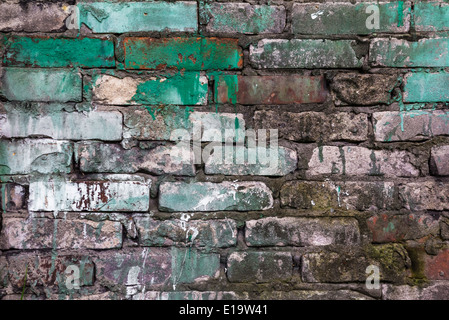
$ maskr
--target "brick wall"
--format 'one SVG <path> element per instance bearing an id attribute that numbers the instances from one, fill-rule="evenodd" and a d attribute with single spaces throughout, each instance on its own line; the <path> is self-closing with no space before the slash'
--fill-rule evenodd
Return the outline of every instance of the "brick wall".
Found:
<path id="1" fill-rule="evenodd" d="M 444 299 L 449 291 L 449 40 L 449 4 L 445 2 L 397 1 L 386 2 L 234 1 L 30 1 L 8 0 L 0 2 L 0 199 L 1 213 L 0 254 L 0 298 L 19 299 L 24 288 L 24 299 Z M 380 287 L 366 286 L 369 268 L 378 268 Z M 269 151 L 272 166 L 263 161 Z"/>

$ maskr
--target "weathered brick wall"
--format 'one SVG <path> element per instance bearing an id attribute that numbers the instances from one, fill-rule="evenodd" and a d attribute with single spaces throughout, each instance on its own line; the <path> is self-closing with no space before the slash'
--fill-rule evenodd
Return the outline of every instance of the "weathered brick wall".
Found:
<path id="1" fill-rule="evenodd" d="M 0 298 L 19 299 L 25 286 L 25 299 L 438 299 L 449 297 L 449 109 L 449 4 L 445 2 L 397 1 L 373 2 L 237 1 L 29 1 L 9 0 L 0 2 L 0 202 L 1 206 L 0 265 Z M 275 167 L 268 167 L 244 135 L 249 128 L 258 133 L 259 146 L 266 136 L 261 130 L 278 129 L 278 139 L 261 151 L 276 150 Z M 370 266 L 380 270 L 380 289 L 366 286 Z M 238 164 L 225 141 L 239 145 L 246 162 Z M 179 142 L 179 135 L 185 133 L 193 141 Z M 197 157 L 201 150 L 210 157 Z M 73 286 L 79 273 L 79 288 Z"/>

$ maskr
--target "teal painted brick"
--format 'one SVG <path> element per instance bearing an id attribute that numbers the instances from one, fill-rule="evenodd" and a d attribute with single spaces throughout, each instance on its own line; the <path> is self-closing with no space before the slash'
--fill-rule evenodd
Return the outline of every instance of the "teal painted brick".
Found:
<path id="1" fill-rule="evenodd" d="M 322 35 L 345 34 L 358 34 L 365 35 L 373 33 L 385 32 L 392 33 L 404 33 L 408 32 L 410 24 L 410 13 L 411 7 L 410 2 L 398 1 L 394 2 L 366 2 L 353 4 L 349 3 L 294 3 L 292 11 L 292 32 L 298 34 L 313 34 Z M 366 8 L 375 4 L 379 9 L 379 29 L 367 28 L 366 20 L 373 14 Z"/>
<path id="2" fill-rule="evenodd" d="M 257 46 L 250 45 L 250 61 L 258 68 L 358 68 L 363 65 L 362 58 L 358 58 L 353 47 L 356 43 L 352 40 L 340 40 L 336 41 L 326 40 L 312 40 L 294 39 L 290 40 L 280 39 L 265 39 L 260 41 Z"/>
<path id="3" fill-rule="evenodd" d="M 414 9 L 414 13 L 415 29 L 418 31 L 444 31 L 449 30 L 449 3 L 439 2 L 420 2 L 415 2 Z"/>
<path id="4" fill-rule="evenodd" d="M 444 72 L 436 73 L 430 73 L 418 72 L 416 73 L 411 73 L 407 74 L 404 80 L 405 81 L 403 102 L 438 102 L 449 101 L 449 73 Z"/>
<path id="5" fill-rule="evenodd" d="M 173 182 L 165 182 L 160 185 L 159 194 L 159 208 L 163 211 L 178 211 L 182 212 L 201 211 L 223 211 L 227 210 L 236 211 L 267 210 L 273 206 L 273 198 L 270 190 L 263 182 L 238 182 L 234 183 L 225 181 L 227 182 L 215 183 L 201 182 L 195 183 Z"/>
<path id="6" fill-rule="evenodd" d="M 197 3 L 192 1 L 187 2 L 181 1 L 175 2 L 151 1 L 149 2 L 124 2 L 120 3 L 102 2 L 79 3 L 78 6 L 80 15 L 79 24 L 84 24 L 95 33 L 117 33 L 134 32 L 157 31 L 182 31 L 193 32 L 197 31 Z"/>
<path id="7" fill-rule="evenodd" d="M 411 42 L 399 39 L 376 39 L 372 41 L 369 53 L 369 59 L 370 63 L 376 66 L 401 67 L 444 67 L 449 66 L 449 38 L 437 38 L 435 39 L 422 39 L 417 42 Z"/>
<path id="8" fill-rule="evenodd" d="M 56 141 L 48 139 L 35 140 L 27 139 L 22 140 L 15 140 L 11 141 L 5 140 L 0 140 L 0 174 L 26 174 L 36 172 L 45 174 L 62 172 L 63 173 L 69 173 L 71 165 L 73 151 L 73 147 L 71 143 L 66 141 Z"/>
<path id="9" fill-rule="evenodd" d="M 6 52 L 3 60 L 4 66 L 19 66 L 46 67 L 50 68 L 59 67 L 81 67 L 86 68 L 109 67 L 115 67 L 114 48 L 114 44 L 112 40 L 105 39 L 85 38 L 68 39 L 43 37 L 28 37 L 12 36 L 7 39 L 6 46 Z"/>
<path id="10" fill-rule="evenodd" d="M 40 69 L 18 68 L 10 67 L 12 68 L 4 68 L 4 72 L 1 78 L 1 84 L 0 91 L 5 98 L 12 101 L 63 102 L 75 101 L 78 102 L 82 100 L 82 83 L 81 76 L 75 70 L 67 69 Z"/>
<path id="11" fill-rule="evenodd" d="M 207 102 L 208 81 L 206 77 L 201 76 L 199 72 L 187 72 L 183 74 L 179 73 L 172 76 L 159 76 L 135 78 L 128 77 L 120 78 L 108 75 L 98 75 L 92 78 L 93 86 L 93 101 L 110 105 L 129 105 L 138 104 L 157 105 L 161 104 L 168 105 L 201 105 Z"/>
<path id="12" fill-rule="evenodd" d="M 40 135 L 57 139 L 84 140 L 98 139 L 105 141 L 118 141 L 122 139 L 122 114 L 117 111 L 98 111 L 100 110 L 85 112 L 67 112 L 62 109 L 70 110 L 70 105 L 54 103 L 46 104 L 42 103 L 30 104 L 5 103 L 4 108 L 8 111 L 4 114 L 0 114 L 0 136 L 11 138 L 23 138 L 35 135 Z"/>

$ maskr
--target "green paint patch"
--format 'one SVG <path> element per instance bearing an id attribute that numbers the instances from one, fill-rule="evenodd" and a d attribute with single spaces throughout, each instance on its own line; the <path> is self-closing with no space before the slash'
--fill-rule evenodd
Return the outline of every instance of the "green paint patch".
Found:
<path id="1" fill-rule="evenodd" d="M 113 40 L 86 38 L 66 39 L 60 38 L 36 37 L 28 37 L 10 36 L 8 40 L 3 61 L 5 66 L 24 66 L 53 68 L 58 67 L 78 67 L 87 68 L 110 67 L 115 67 L 114 48 Z"/>

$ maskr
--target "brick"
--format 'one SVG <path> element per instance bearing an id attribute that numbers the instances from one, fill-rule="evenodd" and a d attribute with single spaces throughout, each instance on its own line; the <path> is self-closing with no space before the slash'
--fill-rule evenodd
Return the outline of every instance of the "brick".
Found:
<path id="1" fill-rule="evenodd" d="M 68 101 L 78 102 L 82 100 L 82 85 L 81 77 L 75 70 L 65 69 L 42 69 L 20 68 L 11 67 L 9 68 L 4 68 L 0 81 L 0 94 L 10 101 L 26 101 L 49 102 L 70 102 Z"/>
<path id="2" fill-rule="evenodd" d="M 69 266 L 78 267 L 80 272 L 79 275 L 79 286 L 81 287 L 93 285 L 94 279 L 94 265 L 90 256 L 78 255 L 68 255 L 28 254 L 22 254 L 7 257 L 9 265 L 9 278 L 10 282 L 15 288 L 23 288 L 23 281 L 25 277 L 25 270 L 27 270 L 27 283 L 31 283 L 35 286 L 44 286 L 46 287 L 57 286 L 59 291 L 66 292 L 68 290 L 66 286 L 67 276 L 66 271 Z"/>
<path id="3" fill-rule="evenodd" d="M 199 131 L 201 131 L 201 141 L 224 141 L 226 130 L 234 136 L 244 137 L 243 131 L 245 128 L 245 121 L 242 114 L 192 111 L 189 107 L 184 108 L 176 106 L 164 106 L 164 108 L 150 108 L 146 110 L 141 107 L 128 107 L 124 112 L 124 123 L 125 127 L 124 134 L 125 138 L 133 138 L 141 140 L 165 140 L 178 141 L 177 135 L 171 135 L 175 130 L 180 129 L 187 130 L 191 139 L 195 138 Z"/>
<path id="4" fill-rule="evenodd" d="M 449 54 L 447 50 L 449 43 L 449 38 L 436 38 L 434 39 L 421 39 L 416 42 L 412 42 L 400 39 L 375 39 L 371 42 L 369 54 L 369 61 L 373 66 L 396 67 L 444 67 L 449 66 Z"/>
<path id="5" fill-rule="evenodd" d="M 30 105 L 23 106 L 14 104 L 4 104 L 8 111 L 6 114 L 0 114 L 0 136 L 8 138 L 24 138 L 34 136 L 46 136 L 54 139 L 87 140 L 96 139 L 106 141 L 120 141 L 122 138 L 122 127 L 123 117 L 121 113 L 117 111 L 103 111 L 75 112 L 66 112 L 61 110 L 65 105 L 53 104 L 44 105 L 47 109 L 55 109 L 55 111 L 30 115 Z M 41 104 L 36 104 L 38 109 Z"/>
<path id="6" fill-rule="evenodd" d="M 131 105 L 140 104 L 157 105 L 161 104 L 180 105 L 204 105 L 207 101 L 207 96 L 208 82 L 206 77 L 202 76 L 198 73 L 185 73 L 167 77 L 135 78 L 129 77 L 119 78 L 108 75 L 101 75 L 93 77 L 93 100 L 98 103 L 110 105 Z"/>
<path id="7" fill-rule="evenodd" d="M 414 177 L 419 176 L 420 171 L 416 166 L 416 157 L 412 154 L 408 152 L 400 150 L 395 151 L 379 150 L 371 150 L 367 148 L 354 146 L 336 147 L 338 146 L 322 146 L 314 149 L 309 162 L 309 169 L 307 172 L 308 176 L 330 175 L 353 176 L 373 176 L 396 177 Z"/>
<path id="8" fill-rule="evenodd" d="M 156 38 L 133 37 L 124 39 L 125 61 L 125 68 L 130 69 L 147 69 L 152 70 L 159 69 L 172 68 L 180 70 L 194 71 L 214 69 L 227 70 L 241 69 L 243 65 L 243 55 L 242 50 L 238 45 L 238 39 L 198 38 L 164 38 L 160 39 Z"/>
<path id="9" fill-rule="evenodd" d="M 5 256 L 0 256 L 0 289 L 4 288 L 8 286 L 8 279 L 9 273 L 8 268 L 9 270 L 9 265 Z"/>
<path id="10" fill-rule="evenodd" d="M 441 111 L 429 111 L 409 110 L 411 111 L 389 112 L 379 112 L 373 114 L 374 132 L 376 141 L 382 141 L 386 142 L 397 141 L 417 141 L 429 139 L 438 136 L 449 135 L 449 126 L 448 122 L 449 118 L 449 112 Z"/>
<path id="11" fill-rule="evenodd" d="M 159 209 L 162 211 L 179 211 L 183 212 L 198 211 L 226 211 L 230 210 L 235 211 L 267 210 L 273 206 L 273 199 L 271 191 L 263 182 L 236 182 L 234 183 L 225 181 L 221 183 L 198 182 L 194 183 L 174 182 L 162 182 L 159 189 Z"/>
<path id="12" fill-rule="evenodd" d="M 398 77 L 395 75 L 373 74 L 340 73 L 333 77 L 330 87 L 337 105 L 369 105 L 388 104 L 392 102 L 391 93 L 398 83 Z"/>
<path id="13" fill-rule="evenodd" d="M 255 34 L 278 33 L 282 33 L 286 24 L 286 10 L 284 6 L 254 5 L 246 3 L 213 3 L 200 6 L 200 17 L 203 21 L 199 20 L 206 25 L 206 31 L 216 33 L 232 33 Z"/>
<path id="14" fill-rule="evenodd" d="M 432 173 L 435 175 L 442 176 L 449 176 L 449 145 L 444 145 L 442 146 L 437 146 L 432 148 L 431 153 L 431 165 L 430 165 Z"/>
<path id="15" fill-rule="evenodd" d="M 71 249 L 103 249 L 120 248 L 122 243 L 122 226 L 120 222 L 105 221 L 97 222 L 86 220 L 67 220 L 40 218 L 32 218 L 28 219 L 18 218 L 4 218 L 0 243 L 2 249 Z"/>
<path id="16" fill-rule="evenodd" d="M 360 241 L 360 235 L 357 220 L 350 218 L 281 218 L 269 217 L 256 220 L 251 220 L 246 222 L 245 237 L 245 241 L 248 246 L 316 246 L 339 245 L 357 245 Z"/>
<path id="17" fill-rule="evenodd" d="M 381 2 L 335 3 L 294 3 L 292 11 L 292 32 L 299 34 L 341 35 L 346 34 L 354 34 L 365 35 L 384 32 L 393 33 L 407 33 L 410 25 L 410 2 L 397 1 L 399 2 Z M 368 28 L 367 22 L 372 14 L 368 7 L 374 5 L 379 9 L 379 28 Z"/>
<path id="18" fill-rule="evenodd" d="M 218 254 L 206 253 L 202 253 L 194 249 L 171 248 L 172 249 L 152 248 L 151 249 L 145 248 L 141 250 L 124 251 L 112 254 L 107 254 L 103 255 L 94 261 L 97 269 L 97 279 L 108 286 L 126 285 L 127 286 L 144 286 L 148 287 L 156 285 L 167 284 L 173 284 L 175 289 L 177 284 L 201 282 L 207 280 L 217 278 L 220 266 L 220 258 Z"/>
<path id="19" fill-rule="evenodd" d="M 60 67 L 75 67 L 88 68 L 115 67 L 114 44 L 112 40 L 96 38 L 79 38 L 71 39 L 65 38 L 33 37 L 26 37 L 12 36 L 8 38 L 3 62 L 5 66 L 57 68 Z"/>
<path id="20" fill-rule="evenodd" d="M 191 300 L 195 301 L 200 300 L 241 300 L 243 295 L 240 293 L 238 294 L 232 291 L 172 291 L 168 292 L 162 291 L 148 291 L 144 293 L 138 293 L 137 295 L 133 296 L 133 300 Z"/>
<path id="21" fill-rule="evenodd" d="M 287 39 L 265 39 L 259 41 L 257 46 L 250 45 L 250 61 L 257 69 L 276 68 L 357 68 L 362 66 L 362 58 L 358 58 L 354 49 L 355 41 L 351 40 L 321 40 L 299 39 L 285 40 Z"/>
<path id="22" fill-rule="evenodd" d="M 18 184 L 12 183 L 5 183 L 0 185 L 0 207 L 3 212 L 13 211 L 25 209 L 27 208 L 27 190 L 22 186 Z"/>
<path id="23" fill-rule="evenodd" d="M 411 240 L 420 239 L 432 234 L 435 235 L 439 233 L 439 220 L 431 215 L 425 214 L 417 214 L 409 213 L 411 214 L 392 215 L 386 214 L 374 215 L 367 220 L 367 225 L 372 235 L 373 243 L 399 242 L 405 240 Z"/>
<path id="24" fill-rule="evenodd" d="M 432 256 L 427 254 L 424 259 L 424 273 L 427 279 L 432 280 L 449 280 L 449 249 L 444 249 L 439 251 L 437 255 Z"/>
<path id="25" fill-rule="evenodd" d="M 134 173 L 143 171 L 156 174 L 169 174 L 195 176 L 195 168 L 193 162 L 193 156 L 188 148 L 174 145 L 161 145 L 149 150 L 138 148 L 125 149 L 117 144 L 107 144 L 98 142 L 84 143 L 77 143 L 75 147 L 76 155 L 76 160 L 79 164 L 82 172 L 95 173 L 111 172 L 112 173 Z M 176 161 L 174 154 L 182 154 L 182 161 Z"/>
<path id="26" fill-rule="evenodd" d="M 348 250 L 345 252 L 334 252 L 326 251 L 305 253 L 301 259 L 301 272 L 302 280 L 309 283 L 326 282 L 332 283 L 355 282 L 365 282 L 367 277 L 366 268 L 371 265 L 379 266 L 380 274 L 380 282 L 388 281 L 389 282 L 403 283 L 407 275 L 407 268 L 411 265 L 406 250 L 400 245 L 380 245 L 372 247 L 363 252 L 352 252 Z"/>
<path id="27" fill-rule="evenodd" d="M 34 172 L 43 173 L 69 173 L 71 169 L 71 163 L 72 159 L 73 147 L 71 143 L 67 141 L 56 141 L 48 139 L 31 140 L 31 139 L 8 141 L 10 140 L 0 140 L 0 174 L 26 174 Z"/>
<path id="28" fill-rule="evenodd" d="M 427 2 L 419 2 L 415 3 L 414 10 L 414 23 L 416 31 L 445 31 L 449 30 L 449 4 L 439 1 L 431 1 Z"/>
<path id="29" fill-rule="evenodd" d="M 284 184 L 280 191 L 280 196 L 281 206 L 307 210 L 326 210 L 332 208 L 343 210 L 355 210 L 359 211 L 374 210 L 393 210 L 401 208 L 398 198 L 398 187 L 392 182 L 370 182 L 362 181 L 358 182 L 328 181 L 323 182 L 305 181 L 289 181 Z"/>
<path id="30" fill-rule="evenodd" d="M 229 255 L 227 262 L 227 277 L 230 282 L 256 282 L 261 283 L 288 279 L 292 277 L 293 264 L 291 254 L 287 252 L 265 252 L 261 251 L 257 252 L 251 251 L 246 252 L 234 252 Z"/>
<path id="31" fill-rule="evenodd" d="M 297 165 L 297 155 L 295 150 L 282 147 L 266 147 L 248 148 L 241 146 L 233 147 L 232 155 L 236 159 L 227 159 L 229 146 L 219 145 L 213 148 L 213 153 L 208 156 L 205 162 L 205 174 L 212 174 L 237 175 L 256 175 L 279 176 L 283 176 L 296 170 Z"/>
<path id="32" fill-rule="evenodd" d="M 321 76 L 301 76 L 297 75 L 289 76 L 248 76 L 226 75 L 221 75 L 214 78 L 215 82 L 214 90 L 216 103 L 224 103 L 253 105 L 262 104 L 266 105 L 277 104 L 312 103 L 320 103 L 325 101 L 327 96 L 327 90 L 325 86 L 325 79 Z"/>
<path id="33" fill-rule="evenodd" d="M 178 219 L 161 221 L 142 216 L 134 218 L 139 234 L 139 243 L 143 246 L 170 246 L 182 244 L 190 244 L 196 247 L 217 248 L 224 248 L 236 245 L 237 237 L 237 231 L 236 222 L 230 219 L 212 220 L 193 220 L 187 221 Z"/>
<path id="34" fill-rule="evenodd" d="M 258 299 L 263 300 L 374 300 L 374 299 L 357 291 L 340 289 L 336 290 L 323 290 L 302 290 L 280 291 L 264 291 L 258 294 Z"/>
<path id="35" fill-rule="evenodd" d="M 260 110 L 255 112 L 254 119 L 254 125 L 255 129 L 279 129 L 279 137 L 293 141 L 310 142 L 335 141 L 341 140 L 348 141 L 365 141 L 368 137 L 368 114 L 359 114 L 340 112 L 336 112 L 329 115 L 319 112 L 304 112 L 298 113 Z"/>
<path id="36" fill-rule="evenodd" d="M 64 29 L 65 25 L 64 21 L 68 18 L 70 12 L 68 9 L 68 3 L 55 3 L 37 2 L 15 3 L 2 2 L 0 5 L 0 31 L 5 32 L 13 31 L 18 32 L 46 32 L 59 31 Z"/>
<path id="37" fill-rule="evenodd" d="M 426 182 L 412 183 L 408 183 L 400 186 L 399 191 L 399 195 L 403 205 L 408 210 L 416 211 L 427 210 L 434 210 L 436 211 L 449 210 L 449 187 L 443 183 L 434 181 L 424 181 Z"/>
<path id="38" fill-rule="evenodd" d="M 134 181 L 122 181 L 118 182 L 108 181 L 95 181 L 73 182 L 56 179 L 34 181 L 30 183 L 30 189 L 29 210 L 32 211 L 147 211 L 149 207 L 150 188 L 151 182 L 146 183 Z"/>
<path id="39" fill-rule="evenodd" d="M 404 87 L 403 102 L 432 102 L 449 101 L 449 93 L 447 90 L 449 83 L 449 73 L 444 72 L 436 73 L 431 73 L 418 72 L 414 73 L 408 73 L 404 78 Z"/>
<path id="40" fill-rule="evenodd" d="M 156 2 L 128 2 L 120 3 L 100 2 L 78 3 L 80 25 L 85 24 L 94 33 L 118 33 L 137 32 L 160 31 L 180 31 L 193 32 L 197 31 L 197 6 L 196 2 L 179 1 L 171 2 L 158 1 Z"/>
<path id="41" fill-rule="evenodd" d="M 425 286 L 408 286 L 410 285 L 395 286 L 391 284 L 382 284 L 382 298 L 386 300 L 449 300 L 449 283 L 444 281 L 436 281 L 429 283 Z"/>

